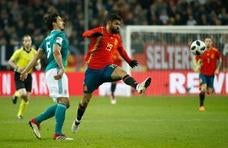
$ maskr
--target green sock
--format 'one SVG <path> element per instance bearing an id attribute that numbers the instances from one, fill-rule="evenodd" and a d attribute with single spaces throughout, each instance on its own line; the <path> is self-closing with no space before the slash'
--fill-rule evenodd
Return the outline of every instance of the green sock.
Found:
<path id="1" fill-rule="evenodd" d="M 41 122 L 50 118 L 54 116 L 56 111 L 57 105 L 56 103 L 55 105 L 53 105 L 49 107 L 48 107 L 46 111 L 42 113 L 37 117 L 35 119 L 38 123 L 42 123 Z"/>
<path id="2" fill-rule="evenodd" d="M 65 118 L 65 113 L 66 109 L 67 109 L 65 105 L 61 104 L 57 104 L 57 106 L 55 114 L 56 123 L 55 130 L 55 134 L 62 134 L 62 128 Z"/>

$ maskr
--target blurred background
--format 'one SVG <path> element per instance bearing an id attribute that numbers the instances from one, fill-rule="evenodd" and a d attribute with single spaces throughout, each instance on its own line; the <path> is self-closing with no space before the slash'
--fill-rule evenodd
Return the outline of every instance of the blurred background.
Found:
<path id="1" fill-rule="evenodd" d="M 113 10 L 118 10 L 123 18 L 124 25 L 228 25 L 228 12 L 227 14 L 228 1 L 208 0 L 124 0 L 126 1 L 118 0 L 87 0 L 87 3 L 85 7 L 85 0 L 52 0 L 48 1 L 38 0 L 1 0 L 0 3 L 0 42 L 1 58 L 0 69 L 8 69 L 6 62 L 9 58 L 15 49 L 21 45 L 21 39 L 23 35 L 29 33 L 32 37 L 34 46 L 37 48 L 47 31 L 45 26 L 43 24 L 43 16 L 49 7 L 52 6 L 56 7 L 60 12 L 62 16 L 66 19 L 66 32 L 70 40 L 70 48 L 71 54 L 68 60 L 70 66 L 74 67 L 73 71 L 77 71 L 80 70 L 81 64 L 85 51 L 84 41 L 81 35 L 88 23 L 88 29 L 102 24 L 104 18 L 108 11 Z M 144 49 L 142 47 L 135 52 L 139 52 Z M 219 50 L 222 50 L 222 45 Z M 84 18 L 86 14 L 87 18 Z"/>
<path id="2" fill-rule="evenodd" d="M 42 40 L 47 33 L 47 29 L 43 24 L 43 16 L 50 6 L 55 6 L 66 21 L 66 25 L 65 30 L 69 38 L 70 44 L 70 54 L 68 57 L 68 63 L 67 72 L 84 72 L 84 63 L 83 61 L 86 50 L 87 43 L 81 36 L 84 30 L 101 25 L 107 13 L 111 10 L 117 10 L 123 18 L 123 25 L 121 33 L 124 41 L 124 46 L 126 47 L 129 54 L 140 62 L 140 66 L 133 71 L 138 72 L 156 72 L 160 73 L 160 70 L 172 71 L 179 70 L 185 70 L 189 71 L 191 69 L 190 64 L 191 59 L 188 52 L 190 42 L 196 39 L 202 39 L 206 36 L 212 36 L 215 42 L 215 46 L 220 50 L 223 60 L 222 70 L 227 72 L 228 62 L 228 35 L 225 27 L 228 23 L 228 1 L 208 0 L 124 0 L 126 1 L 118 0 L 51 0 L 47 1 L 41 0 L 0 0 L 0 70 L 6 71 L 10 70 L 7 62 L 14 50 L 21 46 L 21 39 L 24 34 L 31 34 L 33 41 L 33 46 L 37 49 Z M 161 28 L 159 33 L 154 29 L 138 30 L 137 28 L 130 31 L 126 29 L 128 25 L 139 26 L 167 26 L 168 28 Z M 175 33 L 173 26 L 186 27 L 186 31 L 179 32 Z M 217 26 L 221 27 L 218 32 L 212 30 Z M 126 39 L 129 34 L 130 38 L 130 43 Z M 174 30 L 171 32 L 162 32 L 165 30 Z M 45 65 L 45 60 L 42 60 L 42 64 Z M 163 84 L 167 87 L 170 83 Z M 201 28 L 206 25 L 209 28 Z M 186 26 L 191 26 L 188 30 Z M 195 28 L 197 32 L 192 32 Z M 195 26 L 202 26 L 199 28 L 193 26 Z M 174 48 L 173 52 L 169 51 Z"/>

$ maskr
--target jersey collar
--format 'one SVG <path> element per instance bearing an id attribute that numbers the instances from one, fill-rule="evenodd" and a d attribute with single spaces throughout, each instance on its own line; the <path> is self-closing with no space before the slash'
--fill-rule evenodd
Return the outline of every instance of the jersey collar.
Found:
<path id="1" fill-rule="evenodd" d="M 28 53 L 32 52 L 31 51 L 31 47 L 29 51 L 27 51 L 23 46 L 23 50 Z"/>

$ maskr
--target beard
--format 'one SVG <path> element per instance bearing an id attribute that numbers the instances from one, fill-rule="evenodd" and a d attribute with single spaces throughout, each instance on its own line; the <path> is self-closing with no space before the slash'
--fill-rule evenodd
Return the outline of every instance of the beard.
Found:
<path id="1" fill-rule="evenodd" d="M 119 34 L 119 28 L 112 28 L 111 31 L 113 34 Z"/>

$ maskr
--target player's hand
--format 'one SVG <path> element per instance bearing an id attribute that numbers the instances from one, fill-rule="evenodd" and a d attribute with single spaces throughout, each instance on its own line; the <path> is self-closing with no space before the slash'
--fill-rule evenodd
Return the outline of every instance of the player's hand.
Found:
<path id="1" fill-rule="evenodd" d="M 54 79 L 57 80 L 61 79 L 64 73 L 64 69 L 62 67 L 61 70 L 60 68 L 58 72 L 54 77 Z"/>
<path id="2" fill-rule="evenodd" d="M 99 37 L 104 35 L 100 32 L 97 32 L 92 35 L 94 37 Z"/>
<path id="3" fill-rule="evenodd" d="M 27 77 L 28 73 L 24 71 L 22 71 L 20 75 L 20 80 L 24 81 Z"/>
<path id="4" fill-rule="evenodd" d="M 21 73 L 25 68 L 18 68 L 18 71 L 17 72 Z"/>
<path id="5" fill-rule="evenodd" d="M 24 68 L 20 68 L 18 67 L 13 71 L 20 73 L 24 70 Z"/>
<path id="6" fill-rule="evenodd" d="M 138 66 L 138 61 L 136 60 L 132 60 L 129 64 L 131 68 L 133 68 L 137 66 Z"/>
<path id="7" fill-rule="evenodd" d="M 219 69 L 216 69 L 214 73 L 216 75 L 220 74 L 219 73 Z"/>

